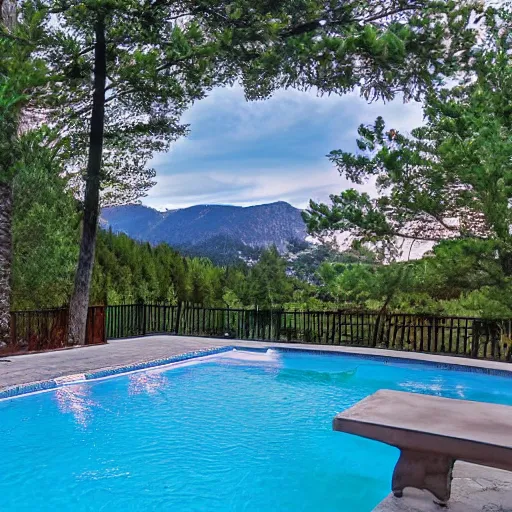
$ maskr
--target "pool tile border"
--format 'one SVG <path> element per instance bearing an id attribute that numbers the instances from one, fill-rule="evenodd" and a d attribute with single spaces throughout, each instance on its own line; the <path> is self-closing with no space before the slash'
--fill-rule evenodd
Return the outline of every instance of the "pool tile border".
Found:
<path id="1" fill-rule="evenodd" d="M 285 347 L 277 345 L 262 347 L 248 347 L 233 345 L 217 347 L 180 354 L 166 358 L 136 363 L 129 365 L 119 366 L 90 371 L 83 374 L 84 380 L 93 380 L 166 365 L 211 355 L 232 351 L 233 349 L 258 352 L 263 352 L 270 349 L 282 352 L 299 352 L 309 354 L 352 357 L 378 361 L 386 363 L 428 366 L 443 370 L 458 371 L 512 378 L 512 364 L 511 371 L 453 363 L 442 363 L 406 357 L 396 357 L 385 355 L 357 353 L 341 351 L 333 351 L 314 348 L 292 347 Z M 12 398 L 28 394 L 55 389 L 72 384 L 77 381 L 67 381 L 61 377 L 53 379 L 13 386 L 0 391 L 0 400 Z"/>
<path id="2" fill-rule="evenodd" d="M 85 374 L 85 380 L 92 380 L 139 370 L 147 369 L 179 362 L 196 358 L 225 352 L 233 350 L 236 347 L 230 346 L 225 346 L 185 353 L 161 359 L 154 360 L 117 367 L 109 368 L 87 372 Z"/>
<path id="3" fill-rule="evenodd" d="M 85 380 L 94 380 L 107 377 L 131 372 L 175 363 L 215 354 L 231 351 L 236 347 L 232 346 L 224 346 L 184 353 L 166 358 L 148 361 L 115 367 L 110 367 L 98 370 L 87 372 L 84 375 Z M 54 389 L 76 383 L 72 381 L 64 381 L 61 377 L 53 379 L 9 387 L 0 392 L 0 400 L 17 397 L 23 395 Z"/>
<path id="4" fill-rule="evenodd" d="M 53 379 L 48 380 L 25 384 L 9 387 L 5 389 L 0 392 L 0 400 L 16 397 L 22 395 L 53 389 L 57 388 L 58 386 L 57 382 Z"/>

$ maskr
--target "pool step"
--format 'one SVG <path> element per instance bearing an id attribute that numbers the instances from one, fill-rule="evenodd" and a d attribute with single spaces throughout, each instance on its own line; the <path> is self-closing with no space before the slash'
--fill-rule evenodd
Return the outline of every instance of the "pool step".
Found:
<path id="1" fill-rule="evenodd" d="M 86 379 L 85 374 L 73 374 L 75 375 L 70 375 L 54 378 L 55 382 L 60 385 L 72 383 L 79 381 L 83 381 Z"/>

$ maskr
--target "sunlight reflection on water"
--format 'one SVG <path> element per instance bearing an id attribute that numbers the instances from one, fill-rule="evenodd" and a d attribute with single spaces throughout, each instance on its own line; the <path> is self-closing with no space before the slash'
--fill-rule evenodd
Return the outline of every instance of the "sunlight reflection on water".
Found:
<path id="1" fill-rule="evenodd" d="M 165 389 L 169 383 L 168 378 L 158 371 L 151 371 L 153 372 L 137 373 L 129 375 L 129 394 L 134 395 L 146 393 L 149 394 L 154 394 L 160 390 Z"/>
<path id="2" fill-rule="evenodd" d="M 85 384 L 81 384 L 79 385 L 67 386 L 56 389 L 55 396 L 60 412 L 67 414 L 71 414 L 74 416 L 76 423 L 86 428 L 92 419 L 93 409 L 97 404 L 90 398 L 91 387 Z"/>

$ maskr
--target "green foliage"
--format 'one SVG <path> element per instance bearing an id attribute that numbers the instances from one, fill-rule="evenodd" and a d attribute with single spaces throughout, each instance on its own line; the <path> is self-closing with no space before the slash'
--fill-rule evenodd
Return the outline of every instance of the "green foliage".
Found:
<path id="1" fill-rule="evenodd" d="M 450 255 L 441 247 L 436 253 L 437 264 L 435 271 L 438 290 L 437 296 L 455 294 L 485 286 L 498 287 L 496 293 L 501 296 L 501 287 L 507 287 L 512 271 L 512 239 L 510 228 L 512 221 L 512 177 L 510 166 L 512 155 L 512 125 L 510 121 L 512 99 L 511 32 L 511 7 L 507 4 L 498 9 L 488 9 L 482 42 L 473 51 L 468 74 L 452 87 L 430 92 L 424 105 L 425 125 L 414 130 L 408 136 L 386 128 L 383 118 L 378 118 L 373 125 L 359 127 L 358 154 L 334 150 L 329 157 L 343 176 L 357 185 L 374 179 L 380 194 L 375 198 L 352 189 L 331 197 L 332 205 L 312 203 L 304 216 L 311 233 L 329 235 L 337 231 L 349 232 L 359 243 L 371 242 L 387 249 L 390 256 L 398 256 L 397 241 L 408 239 L 438 243 L 443 240 L 457 240 L 465 243 L 458 245 L 443 246 Z M 461 274 L 450 276 L 454 286 L 446 286 L 447 278 L 451 268 L 458 268 Z M 469 270 L 474 271 L 473 283 L 467 283 Z M 463 255 L 464 269 L 456 260 Z M 426 278 L 423 286 L 435 285 Z"/>
<path id="2" fill-rule="evenodd" d="M 347 265 L 367 264 L 376 263 L 376 254 L 363 247 L 357 249 L 341 250 L 337 247 L 327 243 L 323 244 L 306 244 L 298 254 L 291 254 L 287 257 L 290 261 L 289 265 L 291 273 L 299 279 L 312 284 L 320 284 L 319 272 L 321 268 L 326 266 L 327 263 L 333 263 Z"/>
<path id="3" fill-rule="evenodd" d="M 493 317 L 512 317 L 512 239 L 510 228 L 512 221 L 512 177 L 510 163 L 512 156 L 512 125 L 510 119 L 512 99 L 511 32 L 512 11 L 508 3 L 500 8 L 487 10 L 482 43 L 473 49 L 468 74 L 452 87 L 429 93 L 424 107 L 425 125 L 414 130 L 409 136 L 387 128 L 383 119 L 379 117 L 373 125 L 359 127 L 358 154 L 334 150 L 329 156 L 342 175 L 357 185 L 374 179 L 380 193 L 376 198 L 353 189 L 331 196 L 332 205 L 312 203 L 304 216 L 311 233 L 328 236 L 338 231 L 349 232 L 359 244 L 369 243 L 387 250 L 388 257 L 398 257 L 400 238 L 434 242 L 434 250 L 430 256 L 408 264 L 395 263 L 385 267 L 344 269 L 333 267 L 321 268 L 320 274 L 330 295 L 338 300 L 347 300 L 372 308 L 381 307 L 389 297 L 388 306 L 398 311 Z M 406 267 L 410 269 L 399 280 L 401 286 L 387 286 L 385 275 Z"/>
<path id="4" fill-rule="evenodd" d="M 366 265 L 349 265 L 324 263 L 319 270 L 319 274 L 325 287 L 339 307 L 350 307 L 354 305 L 358 307 L 367 307 L 371 304 L 375 308 L 384 309 L 392 305 L 400 291 L 409 287 L 411 279 L 411 268 L 407 265 L 380 265 L 376 266 Z"/>
<path id="5" fill-rule="evenodd" d="M 23 156 L 19 138 L 21 131 L 28 131 L 34 92 L 38 87 L 46 82 L 46 68 L 43 61 L 34 54 L 36 47 L 31 41 L 41 36 L 41 15 L 32 9 L 25 9 L 18 20 L 13 17 L 11 26 L 5 26 L 0 15 L 0 164 L 0 181 L 10 182 L 14 176 L 17 159 Z"/>
<path id="6" fill-rule="evenodd" d="M 475 37 L 470 21 L 471 12 L 483 10 L 477 2 L 463 1 L 427 1 L 419 3 L 406 1 L 352 0 L 337 2 L 318 0 L 298 0 L 279 2 L 250 2 L 238 0 L 228 6 L 233 23 L 233 51 L 244 59 L 244 79 L 252 96 L 265 97 L 276 87 L 316 87 L 322 92 L 343 94 L 358 87 L 365 98 L 372 100 L 380 98 L 391 100 L 399 91 L 403 93 L 405 98 L 418 97 L 444 75 L 448 75 L 465 63 Z M 254 41 L 239 46 L 241 32 L 245 37 L 248 32 Z M 228 7 L 224 2 L 210 2 L 212 11 Z"/>
<path id="7" fill-rule="evenodd" d="M 13 295 L 12 300 L 14 309 L 35 309 L 67 305 L 72 287 L 72 278 L 78 252 L 78 212 L 76 202 L 67 188 L 67 180 L 60 175 L 62 170 L 59 165 L 55 148 L 45 147 L 46 131 L 31 132 L 20 139 L 23 157 L 17 162 L 14 184 L 15 203 L 13 229 L 14 256 L 13 265 Z"/>
<path id="8" fill-rule="evenodd" d="M 512 280 L 503 273 L 494 242 L 490 241 L 460 240 L 462 241 L 444 241 L 435 248 L 432 254 L 419 260 L 381 265 L 344 265 L 329 263 L 323 263 L 318 272 L 322 282 L 318 291 L 326 302 L 334 303 L 335 307 L 380 310 L 384 308 L 401 313 L 419 313 L 492 318 L 505 318 L 512 317 Z"/>
<path id="9" fill-rule="evenodd" d="M 258 262 L 250 270 L 247 281 L 247 291 L 246 300 L 253 300 L 255 305 L 262 307 L 274 308 L 284 304 L 292 293 L 293 287 L 286 273 L 286 263 L 280 256 L 275 246 L 272 247 L 263 252 Z"/>
<path id="10" fill-rule="evenodd" d="M 153 248 L 147 243 L 136 242 L 125 235 L 102 231 L 99 235 L 96 262 L 93 278 L 92 299 L 94 303 L 122 304 L 142 302 L 153 303 L 159 302 L 174 303 L 181 301 L 213 307 L 252 307 L 256 305 L 263 307 L 279 307 L 292 298 L 295 281 L 286 275 L 286 263 L 273 248 L 263 252 L 261 260 L 250 269 L 240 265 L 236 267 L 224 267 L 214 266 L 207 258 L 192 258 L 184 257 L 164 243 Z"/>
<path id="11" fill-rule="evenodd" d="M 222 298 L 223 301 L 225 306 L 233 309 L 234 308 L 241 308 L 244 306 L 243 305 L 240 299 L 233 290 L 229 289 L 230 288 L 225 288 L 224 291 Z"/>
<path id="12" fill-rule="evenodd" d="M 512 99 L 511 32 L 511 8 L 507 6 L 497 10 L 489 10 L 482 43 L 473 49 L 470 71 L 456 86 L 429 93 L 424 108 L 426 125 L 415 129 L 409 136 L 387 128 L 381 117 L 373 125 L 359 127 L 358 155 L 342 151 L 333 151 L 329 157 L 344 177 L 358 185 L 374 179 L 380 194 L 376 198 L 352 189 L 331 197 L 332 205 L 312 203 L 304 216 L 311 233 L 327 235 L 337 231 L 349 232 L 359 242 L 381 243 L 391 251 L 401 238 L 438 243 L 442 240 L 486 240 L 492 242 L 505 276 L 512 275 L 512 237 L 509 230 L 512 220 L 512 177 L 510 166 L 512 155 L 512 126 L 510 119 Z"/>

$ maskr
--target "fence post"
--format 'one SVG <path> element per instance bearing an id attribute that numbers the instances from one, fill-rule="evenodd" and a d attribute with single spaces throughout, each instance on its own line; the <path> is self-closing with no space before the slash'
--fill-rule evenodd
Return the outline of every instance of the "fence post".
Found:
<path id="1" fill-rule="evenodd" d="M 16 325 L 16 313 L 12 312 L 10 314 L 10 323 L 11 323 L 10 327 L 10 331 L 11 343 L 13 346 L 16 345 L 17 340 Z"/>
<path id="2" fill-rule="evenodd" d="M 178 335 L 179 333 L 180 319 L 181 313 L 182 303 L 180 300 L 177 305 L 176 317 L 175 330 L 175 334 Z"/>
<path id="3" fill-rule="evenodd" d="M 471 357 L 476 358 L 478 357 L 479 349 L 480 334 L 482 329 L 483 323 L 479 321 L 474 320 L 472 326 L 471 354 L 470 352 Z"/>
<path id="4" fill-rule="evenodd" d="M 91 308 L 90 309 L 91 318 L 90 337 L 86 333 L 86 345 L 88 341 L 90 344 L 94 344 L 95 334 L 95 333 L 96 308 L 94 307 Z"/>
<path id="5" fill-rule="evenodd" d="M 381 314 L 380 311 L 377 315 L 374 329 L 373 337 L 372 346 L 375 347 L 377 346 L 377 342 L 380 328 L 381 316 Z"/>

